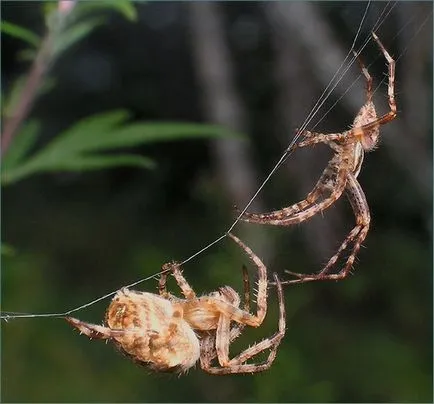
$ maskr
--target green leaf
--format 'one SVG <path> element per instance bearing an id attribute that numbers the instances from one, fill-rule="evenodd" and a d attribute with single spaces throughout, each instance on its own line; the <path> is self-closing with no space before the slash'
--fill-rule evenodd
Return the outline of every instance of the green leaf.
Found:
<path id="1" fill-rule="evenodd" d="M 106 150 L 124 147 L 130 147 L 153 142 L 178 140 L 178 139 L 218 137 L 241 137 L 241 135 L 216 125 L 189 123 L 135 123 L 118 127 L 114 127 L 121 124 L 128 118 L 128 113 L 124 111 L 113 111 L 111 112 L 85 118 L 51 142 L 46 149 L 46 153 L 64 155 L 71 153 L 72 151 L 79 152 L 86 152 L 100 150 Z"/>
<path id="2" fill-rule="evenodd" d="M 55 149 L 56 153 L 64 154 L 68 154 L 72 152 L 95 150 L 102 149 L 101 145 L 104 143 L 105 136 L 112 131 L 114 126 L 121 124 L 127 120 L 130 115 L 126 110 L 119 110 L 106 113 L 94 115 L 83 119 L 69 129 L 64 132 L 51 142 L 47 147 L 51 154 Z M 96 143 L 98 147 L 87 147 L 88 144 L 94 144 Z"/>
<path id="3" fill-rule="evenodd" d="M 43 167 L 32 159 L 30 162 L 25 162 L 24 164 L 16 166 L 10 169 L 2 169 L 1 174 L 1 179 L 2 185 L 7 185 L 22 179 L 26 177 L 41 171 L 44 171 Z"/>
<path id="4" fill-rule="evenodd" d="M 45 153 L 40 153 L 35 157 L 22 165 L 9 170 L 2 170 L 2 176 L 1 178 L 3 185 L 11 184 L 28 176 L 43 172 L 50 172 L 69 171 L 78 172 L 123 166 L 133 166 L 148 169 L 153 169 L 155 165 L 154 161 L 148 158 L 143 156 L 127 154 L 113 155 L 89 154 L 91 155 L 73 155 L 64 157 L 53 154 L 48 160 Z"/>
<path id="5" fill-rule="evenodd" d="M 112 131 L 104 132 L 95 132 L 85 131 L 70 133 L 68 137 L 58 139 L 55 145 L 57 149 L 68 150 L 74 149 L 81 151 L 107 150 L 125 147 L 130 147 L 150 143 L 166 141 L 215 137 L 233 137 L 237 135 L 219 126 L 213 125 L 182 123 L 145 123 L 143 124 L 132 124 Z"/>
<path id="6" fill-rule="evenodd" d="M 53 47 L 53 53 L 54 57 L 56 57 L 74 44 L 79 41 L 85 37 L 93 30 L 98 26 L 103 24 L 105 22 L 105 18 L 101 17 L 97 17 L 73 24 L 70 27 L 59 33 L 55 40 Z"/>
<path id="7" fill-rule="evenodd" d="M 15 248 L 8 244 L 2 243 L 0 245 L 1 256 L 10 257 L 16 255 L 16 251 Z"/>
<path id="8" fill-rule="evenodd" d="M 5 21 L 1 21 L 1 32 L 16 38 L 20 39 L 37 48 L 40 46 L 41 41 L 40 37 L 29 30 L 25 28 L 9 22 Z"/>
<path id="9" fill-rule="evenodd" d="M 135 6 L 132 1 L 128 0 L 101 0 L 97 1 L 79 2 L 77 6 L 77 12 L 86 13 L 92 10 L 99 9 L 112 9 L 116 11 L 122 15 L 128 20 L 133 21 L 137 21 L 138 18 L 137 13 Z"/>
<path id="10" fill-rule="evenodd" d="M 144 123 L 132 124 L 117 131 L 117 137 L 107 136 L 105 148 L 110 148 L 120 146 L 115 144 L 121 139 L 124 145 L 133 145 L 137 143 L 145 143 L 170 141 L 190 139 L 233 137 L 243 138 L 243 135 L 221 126 L 212 124 L 176 122 L 152 122 L 150 123 Z"/>
<path id="11" fill-rule="evenodd" d="M 11 169 L 15 166 L 21 162 L 30 149 L 34 144 L 37 137 L 37 133 L 40 127 L 36 121 L 31 121 L 24 126 L 21 130 L 13 139 L 6 153 L 2 159 L 2 170 L 6 170 Z"/>
<path id="12" fill-rule="evenodd" d="M 101 151 L 135 146 L 162 141 L 170 141 L 182 139 L 195 139 L 211 137 L 240 137 L 241 135 L 216 125 L 189 123 L 130 123 L 126 122 L 129 116 L 128 112 L 121 110 L 101 114 L 83 119 L 75 125 L 58 136 L 45 147 L 20 165 L 2 171 L 2 180 L 3 184 L 11 183 L 32 174 L 39 172 L 67 170 L 72 171 L 79 171 L 112 167 L 119 165 L 139 166 L 145 168 L 151 168 L 153 161 L 140 156 L 124 155 L 100 155 Z"/>
<path id="13" fill-rule="evenodd" d="M 58 160 L 49 166 L 44 167 L 46 171 L 80 171 L 93 170 L 121 166 L 134 166 L 149 169 L 156 167 L 154 161 L 146 157 L 128 154 L 122 154 L 118 155 L 79 155 L 67 160 Z"/>

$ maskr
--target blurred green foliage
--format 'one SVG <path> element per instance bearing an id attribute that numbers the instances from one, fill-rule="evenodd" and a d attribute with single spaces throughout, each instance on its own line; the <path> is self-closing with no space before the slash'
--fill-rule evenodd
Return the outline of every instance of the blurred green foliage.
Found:
<path id="1" fill-rule="evenodd" d="M 24 123 L 20 133 L 14 135 L 11 144 L 3 155 L 1 180 L 3 185 L 13 183 L 30 175 L 42 172 L 75 171 L 84 171 L 123 166 L 133 166 L 152 169 L 155 165 L 151 159 L 135 154 L 102 154 L 103 151 L 136 146 L 153 142 L 177 140 L 185 138 L 240 136 L 218 126 L 179 122 L 163 123 L 137 123 L 125 122 L 131 117 L 127 111 L 110 111 L 83 119 L 72 127 L 60 134 L 41 150 L 27 157 L 37 140 L 39 126 L 37 122 Z M 36 48 L 35 53 L 40 48 L 39 52 L 49 52 L 49 57 L 34 63 L 49 65 L 72 45 L 88 36 L 98 25 L 105 22 L 106 18 L 99 16 L 89 18 L 89 14 L 100 9 L 113 9 L 131 21 L 135 21 L 137 17 L 134 5 L 129 1 L 106 1 L 70 4 L 73 8 L 71 12 L 62 11 L 59 3 L 51 2 L 44 5 L 46 25 L 48 30 L 44 41 L 49 42 L 48 51 L 43 50 L 42 40 L 30 30 L 3 20 L 0 27 L 3 33 L 22 40 Z M 18 78 L 6 100 L 3 110 L 4 117 L 14 119 L 18 105 L 23 98 L 29 97 L 23 83 L 27 78 Z M 41 76 L 39 86 L 44 87 L 45 77 Z M 34 58 L 41 59 L 40 55 Z"/>
<path id="2" fill-rule="evenodd" d="M 26 156 L 36 141 L 38 126 L 36 122 L 30 122 L 23 128 L 22 132 L 15 137 L 2 162 L 2 184 L 9 184 L 39 172 L 78 171 L 85 171 L 122 166 L 133 166 L 145 168 L 152 168 L 156 165 L 151 159 L 137 154 L 102 154 L 104 151 L 130 147 L 156 142 L 172 141 L 181 139 L 211 137 L 242 136 L 215 125 L 176 122 L 166 123 L 125 123 L 129 116 L 127 111 L 113 111 L 85 118 L 59 135 L 41 150 L 26 158 Z"/>
<path id="3" fill-rule="evenodd" d="M 9 22 L 5 21 L 1 21 L 0 30 L 3 34 L 6 34 L 22 40 L 33 46 L 35 48 L 39 48 L 41 40 L 39 36 L 29 30 L 25 28 Z"/>

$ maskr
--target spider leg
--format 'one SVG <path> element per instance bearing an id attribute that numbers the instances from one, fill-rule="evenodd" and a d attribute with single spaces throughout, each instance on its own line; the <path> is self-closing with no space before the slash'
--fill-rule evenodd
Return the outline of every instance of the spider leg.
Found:
<path id="1" fill-rule="evenodd" d="M 250 283 L 247 269 L 245 265 L 242 266 L 243 284 L 243 292 L 244 300 L 242 309 L 247 312 L 251 311 L 250 310 Z M 235 323 L 232 327 L 230 331 L 230 343 L 234 340 L 240 335 L 244 328 L 245 328 L 246 324 L 240 323 Z"/>
<path id="2" fill-rule="evenodd" d="M 305 221 L 316 214 L 326 209 L 334 203 L 340 197 L 346 186 L 346 168 L 340 166 L 338 158 L 334 158 L 330 162 L 318 181 L 314 188 L 305 199 L 286 208 L 279 210 L 260 214 L 245 212 L 241 220 L 252 223 L 282 226 L 287 226 Z M 321 197 L 325 198 L 319 202 L 317 202 Z"/>
<path id="3" fill-rule="evenodd" d="M 365 132 L 375 128 L 392 120 L 397 116 L 397 110 L 394 91 L 395 73 L 395 62 L 377 36 L 373 31 L 372 35 L 383 54 L 388 63 L 388 102 L 390 110 L 386 113 L 373 121 L 366 124 L 360 127 L 353 129 L 353 134 L 357 136 Z"/>
<path id="4" fill-rule="evenodd" d="M 215 358 L 217 356 L 216 352 L 215 341 L 215 333 L 207 331 L 203 332 L 198 333 L 200 341 L 201 352 L 200 357 L 200 365 L 202 369 L 209 367 L 211 367 L 211 363 Z"/>
<path id="5" fill-rule="evenodd" d="M 229 363 L 229 356 L 230 334 L 230 324 L 231 318 L 224 314 L 221 314 L 218 323 L 216 331 L 216 348 L 218 361 L 221 367 L 226 367 Z"/>
<path id="6" fill-rule="evenodd" d="M 247 222 L 253 223 L 264 224 L 275 224 L 269 221 L 279 221 L 285 218 L 293 215 L 301 211 L 305 210 L 312 205 L 321 197 L 322 193 L 322 186 L 319 181 L 314 187 L 313 190 L 309 193 L 305 199 L 290 206 L 282 209 L 269 212 L 265 213 L 256 213 L 246 212 L 241 216 L 240 220 Z"/>
<path id="7" fill-rule="evenodd" d="M 284 271 L 298 278 L 294 280 L 284 281 L 283 284 L 301 283 L 318 280 L 337 280 L 344 279 L 350 272 L 356 256 L 368 232 L 370 223 L 370 216 L 369 209 L 366 198 L 360 185 L 354 175 L 349 172 L 346 193 L 356 217 L 356 225 L 348 235 L 336 253 L 319 273 L 310 275 L 295 273 L 288 271 Z M 351 253 L 347 259 L 343 268 L 336 274 L 329 274 L 330 270 L 333 268 L 343 251 L 345 251 L 350 243 L 354 243 Z"/>
<path id="8" fill-rule="evenodd" d="M 282 286 L 276 274 L 273 274 L 277 288 L 278 299 L 279 303 L 279 312 L 278 331 L 273 336 L 253 345 L 226 363 L 224 367 L 215 367 L 209 366 L 209 363 L 201 363 L 203 370 L 211 374 L 221 374 L 250 373 L 256 373 L 268 369 L 272 364 L 276 356 L 277 349 L 285 333 L 286 324 L 285 317 L 285 310 Z M 245 362 L 269 348 L 270 352 L 268 357 L 264 362 L 257 364 L 246 364 Z"/>
<path id="9" fill-rule="evenodd" d="M 267 286 L 268 288 L 267 269 L 263 263 L 250 248 L 243 243 L 239 238 L 228 232 L 228 235 L 234 242 L 240 246 L 255 265 L 258 271 L 257 291 L 257 312 L 255 316 L 244 310 L 238 309 L 241 315 L 241 317 L 231 315 L 233 320 L 239 322 L 244 323 L 248 321 L 246 324 L 256 327 L 262 323 L 267 311 Z M 246 290 L 245 295 L 246 297 Z"/>
<path id="10" fill-rule="evenodd" d="M 125 335 L 125 330 L 116 330 L 106 327 L 94 324 L 84 322 L 75 318 L 71 317 L 64 317 L 67 322 L 80 331 L 80 333 L 85 335 L 92 339 L 110 339 L 116 337 L 120 337 Z"/>
<path id="11" fill-rule="evenodd" d="M 291 148 L 291 150 L 302 147 L 313 146 L 319 143 L 323 143 L 326 144 L 335 150 L 335 146 L 334 142 L 339 142 L 344 141 L 347 137 L 350 131 L 346 131 L 337 133 L 326 133 L 316 132 L 305 130 L 300 131 L 297 128 L 296 133 L 305 138 L 301 141 L 295 144 Z"/>
<path id="12" fill-rule="evenodd" d="M 245 265 L 242 266 L 243 284 L 243 293 L 244 299 L 243 310 L 247 311 L 248 313 L 250 310 L 250 284 L 249 277 L 247 269 Z"/>
<path id="13" fill-rule="evenodd" d="M 386 49 L 375 33 L 372 33 L 374 39 L 377 43 L 384 56 L 388 63 L 388 75 L 389 79 L 388 84 L 388 100 L 390 111 L 383 116 L 380 120 L 383 120 L 389 118 L 389 120 L 395 118 L 397 112 L 394 92 L 395 70 L 395 62 Z"/>
<path id="14" fill-rule="evenodd" d="M 228 362 L 229 348 L 230 341 L 238 336 L 245 325 L 255 327 L 259 327 L 263 321 L 267 311 L 267 291 L 268 283 L 266 267 L 250 248 L 245 245 L 242 241 L 232 234 L 228 233 L 229 237 L 240 246 L 257 267 L 258 271 L 258 276 L 257 311 L 255 316 L 248 311 L 239 308 L 239 299 L 234 306 L 232 299 L 232 294 L 230 290 L 235 293 L 231 288 L 221 288 L 220 293 L 224 294 L 226 298 L 216 302 L 215 298 L 204 296 L 200 298 L 201 304 L 205 306 L 213 307 L 213 310 L 219 314 L 217 328 L 214 339 L 212 334 L 206 333 L 202 344 L 202 348 L 201 352 L 203 356 L 201 362 L 205 368 L 209 367 L 211 360 L 217 356 L 220 364 L 225 367 Z M 247 288 L 249 287 L 245 269 L 243 269 L 244 279 L 244 309 L 249 308 L 250 304 L 250 299 Z M 216 355 L 214 349 L 210 346 L 213 339 L 215 342 Z M 235 322 L 240 324 L 230 329 L 231 322 Z"/>
<path id="15" fill-rule="evenodd" d="M 328 145 L 332 148 L 334 148 L 331 142 L 341 142 L 347 139 L 348 135 L 351 131 L 348 130 L 343 132 L 337 133 L 327 133 L 329 134 L 308 131 L 308 130 L 301 132 L 306 139 L 297 143 L 293 148 L 300 148 L 315 145 L 319 143 L 324 143 Z"/>
<path id="16" fill-rule="evenodd" d="M 170 295 L 168 291 L 167 290 L 167 279 L 169 272 L 170 271 L 161 272 L 158 284 L 158 289 L 159 295 L 163 297 L 164 298 L 168 298 Z"/>
<path id="17" fill-rule="evenodd" d="M 211 367 L 211 362 L 217 357 L 216 342 L 216 333 L 207 331 L 202 332 L 200 331 L 196 331 L 200 338 L 201 353 L 200 360 L 202 368 Z M 245 324 L 236 323 L 230 328 L 229 339 L 230 343 L 232 342 L 240 336 Z"/>
<path id="18" fill-rule="evenodd" d="M 183 275 L 179 263 L 175 262 L 171 262 L 169 263 L 165 263 L 162 267 L 163 272 L 160 277 L 158 286 L 159 294 L 165 297 L 169 296 L 166 286 L 167 279 L 168 273 L 172 274 L 181 290 L 186 299 L 192 299 L 196 298 L 196 294 Z"/>
<path id="19" fill-rule="evenodd" d="M 207 333 L 202 336 L 201 341 L 201 367 L 210 367 L 212 361 L 217 357 L 216 342 L 216 334 L 212 333 Z M 244 297 L 243 310 L 249 312 L 250 310 L 250 283 L 247 269 L 243 264 L 242 268 L 243 278 L 243 295 Z M 229 342 L 232 343 L 242 332 L 246 324 L 239 323 L 235 323 L 231 328 L 229 334 Z"/>
<path id="20" fill-rule="evenodd" d="M 363 75 L 364 75 L 366 82 L 366 102 L 371 102 L 373 93 L 372 92 L 372 86 L 373 80 L 359 55 L 353 49 L 353 53 L 358 61 L 361 70 Z"/>

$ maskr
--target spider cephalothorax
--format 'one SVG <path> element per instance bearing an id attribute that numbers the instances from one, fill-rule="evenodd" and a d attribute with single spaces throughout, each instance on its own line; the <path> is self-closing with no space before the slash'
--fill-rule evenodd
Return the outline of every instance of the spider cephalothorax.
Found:
<path id="1" fill-rule="evenodd" d="M 395 63 L 374 32 L 373 37 L 381 50 L 388 63 L 388 101 L 390 110 L 378 118 L 372 98 L 372 79 L 367 69 L 359 59 L 362 71 L 367 83 L 366 101 L 355 118 L 351 129 L 337 133 L 318 133 L 305 130 L 300 133 L 305 138 L 294 147 L 301 147 L 312 146 L 319 143 L 324 143 L 331 147 L 335 153 L 315 186 L 305 199 L 286 208 L 268 213 L 259 214 L 246 212 L 241 216 L 241 220 L 253 223 L 285 226 L 300 223 L 331 206 L 341 195 L 345 191 L 356 217 L 356 225 L 343 242 L 337 252 L 320 272 L 315 274 L 301 274 L 285 271 L 297 278 L 282 283 L 294 283 L 318 280 L 335 280 L 345 278 L 350 272 L 352 265 L 364 239 L 368 233 L 370 222 L 370 212 L 364 193 L 357 179 L 363 162 L 364 152 L 373 150 L 378 142 L 379 130 L 380 126 L 396 118 L 396 105 L 394 95 Z M 352 243 L 352 250 L 343 267 L 338 273 L 330 273 L 342 253 Z"/>
<path id="2" fill-rule="evenodd" d="M 241 299 L 235 290 L 228 286 L 206 295 L 198 297 L 183 276 L 179 264 L 175 263 L 164 264 L 159 284 L 159 294 L 122 289 L 116 294 L 107 310 L 104 326 L 86 323 L 74 318 L 66 317 L 67 321 L 82 333 L 92 338 L 112 340 L 119 349 L 137 363 L 143 364 L 156 371 L 185 372 L 199 360 L 202 368 L 207 372 L 212 374 L 249 373 L 261 371 L 270 367 L 276 355 L 277 349 L 285 332 L 285 316 L 282 287 L 276 275 L 274 277 L 277 287 L 280 314 L 278 330 L 273 336 L 251 346 L 232 359 L 229 358 L 229 347 L 231 342 L 238 337 L 245 326 L 260 327 L 267 313 L 267 292 L 268 284 L 266 267 L 250 248 L 233 235 L 227 234 L 242 248 L 258 269 L 257 298 L 257 313 L 252 315 L 249 311 L 249 285 L 246 271 L 244 269 L 244 306 L 240 308 Z M 173 275 L 181 290 L 184 297 L 180 298 L 168 293 L 166 289 L 167 276 L 169 272 Z M 258 364 L 245 362 L 266 350 L 270 351 L 268 359 Z M 217 357 L 218 365 L 212 363 Z"/>

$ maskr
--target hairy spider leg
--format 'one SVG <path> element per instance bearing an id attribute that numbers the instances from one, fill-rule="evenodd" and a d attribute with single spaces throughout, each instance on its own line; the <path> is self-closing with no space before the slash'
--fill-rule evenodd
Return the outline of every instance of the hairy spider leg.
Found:
<path id="1" fill-rule="evenodd" d="M 162 273 L 160 276 L 158 287 L 159 293 L 162 297 L 169 297 L 170 295 L 167 291 L 166 285 L 167 281 L 167 277 L 170 272 L 175 279 L 183 294 L 186 299 L 195 299 L 196 295 L 194 291 L 185 278 L 182 274 L 179 263 L 175 262 L 171 262 L 163 265 L 162 268 Z"/>
<path id="2" fill-rule="evenodd" d="M 278 347 L 285 333 L 286 324 L 285 317 L 285 309 L 282 285 L 276 274 L 273 274 L 277 290 L 279 305 L 279 310 L 278 331 L 273 336 L 255 344 L 242 352 L 234 358 L 228 361 L 227 367 L 213 367 L 208 364 L 210 363 L 204 363 L 203 369 L 210 374 L 216 374 L 220 375 L 224 374 L 247 373 L 252 373 L 267 370 L 272 364 L 276 356 Z M 263 363 L 255 364 L 246 364 L 245 362 L 262 352 L 269 349 L 270 351 L 269 356 Z"/>
<path id="3" fill-rule="evenodd" d="M 173 262 L 168 264 L 163 265 L 163 272 L 160 277 L 158 287 L 160 296 L 167 298 L 171 295 L 167 291 L 167 277 L 171 272 L 181 289 L 185 297 L 192 296 L 192 289 L 184 286 L 188 284 L 182 273 L 179 264 Z M 201 363 L 205 364 L 205 366 L 210 365 L 211 361 L 217 357 L 216 342 L 216 334 L 204 331 L 195 331 L 199 334 L 201 341 L 201 349 L 202 353 L 201 358 Z M 247 269 L 243 264 L 242 268 L 243 278 L 243 285 L 244 297 L 243 310 L 249 311 L 250 307 L 250 283 Z M 229 341 L 232 342 L 239 336 L 245 327 L 245 324 L 241 323 L 235 323 L 230 330 L 229 336 Z M 231 302 L 236 306 L 240 304 L 239 300 Z"/>
<path id="4" fill-rule="evenodd" d="M 95 324 L 87 323 L 72 317 L 68 316 L 64 317 L 67 322 L 80 331 L 80 334 L 83 334 L 87 336 L 91 339 L 110 339 L 116 337 L 120 337 L 125 334 L 125 330 L 117 330 Z"/>
<path id="5" fill-rule="evenodd" d="M 287 226 L 303 222 L 318 213 L 326 209 L 334 203 L 340 197 L 344 190 L 346 185 L 346 177 L 347 167 L 342 167 L 342 164 L 337 155 L 331 160 L 313 189 L 305 199 L 287 208 L 267 213 L 258 214 L 246 212 L 241 218 L 241 220 L 252 223 L 282 226 Z M 319 202 L 317 202 L 321 197 L 325 198 Z"/>
<path id="6" fill-rule="evenodd" d="M 218 361 L 221 367 L 213 367 L 211 364 L 211 358 L 205 358 L 201 363 L 202 368 L 208 373 L 217 374 L 256 372 L 264 370 L 271 365 L 275 357 L 278 344 L 279 344 L 283 335 L 279 332 L 270 339 L 265 340 L 249 348 L 233 359 L 229 359 L 230 329 L 230 323 L 237 320 L 234 312 L 230 313 L 222 312 L 219 318 L 215 339 L 215 344 Z M 231 233 L 227 234 L 241 247 L 258 269 L 258 276 L 257 313 L 256 317 L 257 325 L 249 321 L 253 316 L 248 312 L 244 311 L 243 318 L 241 323 L 253 326 L 259 326 L 262 322 L 266 314 L 267 308 L 267 276 L 266 267 L 258 257 L 254 254 L 252 250 Z M 244 364 L 244 362 L 266 349 L 271 349 L 268 360 L 263 364 Z M 285 326 L 283 324 L 283 334 L 285 330 Z"/>
<path id="7" fill-rule="evenodd" d="M 373 31 L 372 35 L 383 54 L 388 63 L 388 102 L 390 110 L 374 121 L 368 123 L 359 128 L 362 131 L 366 131 L 389 122 L 397 117 L 397 110 L 394 91 L 395 73 L 395 62 L 386 49 L 376 34 Z"/>
<path id="8" fill-rule="evenodd" d="M 365 195 L 360 185 L 354 175 L 349 174 L 346 192 L 356 218 L 356 225 L 348 235 L 336 253 L 319 273 L 310 275 L 291 272 L 286 270 L 285 272 L 297 277 L 299 279 L 283 281 L 282 284 L 286 284 L 301 283 L 318 280 L 337 280 L 344 279 L 350 272 L 355 259 L 368 232 L 370 224 L 370 214 Z M 336 274 L 328 274 L 336 263 L 343 251 L 345 251 L 350 243 L 354 243 L 350 254 L 343 268 Z"/>

